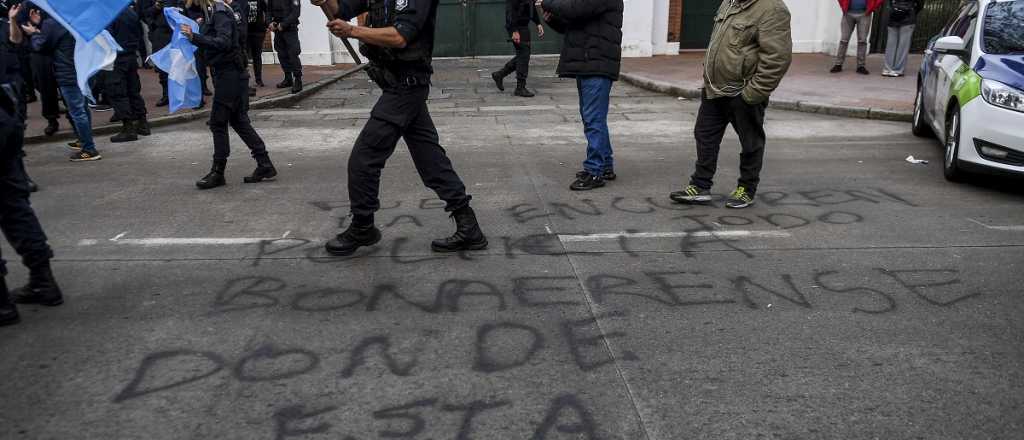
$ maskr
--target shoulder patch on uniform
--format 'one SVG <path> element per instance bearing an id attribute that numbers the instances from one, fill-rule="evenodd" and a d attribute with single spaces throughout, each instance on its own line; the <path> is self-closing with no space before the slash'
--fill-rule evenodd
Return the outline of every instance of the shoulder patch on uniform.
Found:
<path id="1" fill-rule="evenodd" d="M 396 5 L 395 7 L 397 11 L 404 11 L 408 6 L 408 0 L 396 0 Z"/>

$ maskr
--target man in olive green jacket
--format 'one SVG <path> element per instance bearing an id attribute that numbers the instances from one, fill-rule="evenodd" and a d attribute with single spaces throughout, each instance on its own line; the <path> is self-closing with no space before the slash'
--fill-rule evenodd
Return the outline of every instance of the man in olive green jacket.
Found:
<path id="1" fill-rule="evenodd" d="M 717 13 L 711 41 L 705 59 L 703 97 L 694 132 L 697 145 L 696 171 L 691 178 L 690 185 L 682 191 L 674 192 L 669 196 L 679 203 L 707 203 L 711 201 L 711 191 L 721 142 L 726 128 L 731 123 L 738 135 L 742 146 L 739 185 L 726 202 L 726 206 L 732 208 L 744 208 L 752 204 L 759 184 L 765 145 L 764 117 L 769 97 L 779 84 L 790 66 L 792 55 L 791 20 L 790 13 L 783 0 L 725 0 Z"/>

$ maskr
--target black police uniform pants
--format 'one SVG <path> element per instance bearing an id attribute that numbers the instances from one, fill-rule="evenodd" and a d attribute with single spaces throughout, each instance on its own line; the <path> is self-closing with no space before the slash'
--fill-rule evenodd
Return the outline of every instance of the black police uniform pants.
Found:
<path id="1" fill-rule="evenodd" d="M 452 163 L 439 143 L 438 133 L 429 113 L 426 102 L 429 92 L 429 86 L 414 87 L 386 90 L 376 104 L 369 119 L 355 142 L 348 164 L 348 187 L 352 214 L 357 218 L 369 218 L 380 208 L 379 189 L 381 172 L 387 161 L 393 153 L 400 138 L 405 140 L 417 171 L 425 185 L 434 191 L 446 204 L 446 211 L 450 212 L 469 205 L 471 198 L 466 192 L 464 184 L 453 168 Z"/>
<path id="2" fill-rule="evenodd" d="M 274 36 L 274 46 L 278 54 L 279 59 L 283 72 L 301 75 L 302 68 L 299 56 L 301 53 L 301 48 L 297 29 L 276 32 Z"/>
<path id="3" fill-rule="evenodd" d="M 503 72 L 507 73 L 516 72 L 517 81 L 526 81 L 529 73 L 529 66 L 532 48 L 530 29 L 528 27 L 519 29 L 520 37 L 520 44 L 513 43 L 515 51 L 515 56 L 504 65 Z"/>
<path id="4" fill-rule="evenodd" d="M 699 111 L 694 132 L 697 146 L 697 155 L 696 170 L 691 179 L 691 184 L 707 190 L 712 187 L 722 140 L 727 126 L 731 123 L 738 136 L 742 149 L 740 156 L 740 175 L 739 184 L 752 193 L 756 192 L 760 179 L 760 173 L 762 169 L 766 137 L 764 129 L 764 119 L 767 102 L 755 105 L 748 104 L 740 96 L 711 99 L 703 98 Z"/>
<path id="5" fill-rule="evenodd" d="M 34 80 L 34 84 L 26 84 L 30 87 L 34 85 L 40 94 L 41 109 L 41 113 L 44 118 L 48 120 L 56 120 L 60 118 L 58 88 L 53 65 L 53 57 L 36 53 L 30 54 L 31 64 L 31 73 Z"/>
<path id="6" fill-rule="evenodd" d="M 263 45 L 265 38 L 265 33 L 249 33 L 247 36 L 247 48 L 252 59 L 252 67 L 255 80 L 262 81 L 262 63 Z"/>
<path id="7" fill-rule="evenodd" d="M 0 110 L 0 227 L 8 242 L 22 258 L 25 266 L 32 269 L 48 263 L 53 255 L 41 226 L 29 202 L 28 180 L 22 159 L 24 126 L 19 117 L 11 115 L 4 110 Z M 7 274 L 6 262 L 0 257 L 0 277 Z"/>
<path id="8" fill-rule="evenodd" d="M 230 156 L 230 149 L 228 127 L 232 128 L 246 144 L 250 150 L 253 158 L 259 159 L 269 157 L 264 142 L 254 129 L 249 118 L 248 76 L 245 72 L 235 69 L 218 69 L 213 72 L 214 96 L 209 125 L 213 134 L 214 146 L 214 161 L 225 160 Z"/>
<path id="9" fill-rule="evenodd" d="M 117 56 L 113 70 L 107 73 L 105 77 L 105 83 L 108 100 L 113 108 L 115 120 L 130 121 L 144 119 L 147 113 L 146 106 L 141 94 L 141 83 L 138 73 L 138 66 L 135 54 L 122 53 Z"/>

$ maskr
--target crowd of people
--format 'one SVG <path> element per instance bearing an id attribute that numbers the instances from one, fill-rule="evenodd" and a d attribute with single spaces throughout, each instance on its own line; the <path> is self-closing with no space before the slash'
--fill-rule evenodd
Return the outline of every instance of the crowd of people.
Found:
<path id="1" fill-rule="evenodd" d="M 382 234 L 373 221 L 379 207 L 380 174 L 401 138 L 405 140 L 422 182 L 436 193 L 455 222 L 455 234 L 431 242 L 432 252 L 456 252 L 486 249 L 489 244 L 471 205 L 472 198 L 442 145 L 428 108 L 438 2 L 434 0 L 308 0 L 327 16 L 331 33 L 340 38 L 356 38 L 369 62 L 366 72 L 383 91 L 350 152 L 347 172 L 351 219 L 347 228 L 324 245 L 329 255 L 346 256 L 382 240 Z M 742 149 L 739 184 L 726 201 L 727 208 L 741 209 L 754 203 L 766 144 L 764 123 L 768 100 L 790 67 L 792 52 L 790 13 L 783 0 L 728 0 L 720 6 L 705 62 L 704 91 L 695 127 L 697 158 L 689 186 L 668 196 L 678 203 L 709 204 L 722 137 L 730 124 L 738 133 Z M 499 89 L 505 76 L 517 70 L 517 96 L 529 96 L 525 87 L 529 58 L 528 23 L 545 24 L 564 35 L 557 75 L 576 80 L 587 147 L 583 165 L 569 189 L 576 191 L 596 190 L 616 178 L 607 117 L 613 84 L 620 76 L 624 0 L 507 0 L 509 40 L 516 46 L 517 57 L 492 76 Z M 50 267 L 51 249 L 29 203 L 29 182 L 22 160 L 26 93 L 22 92 L 15 49 L 31 38 L 33 49 L 49 49 L 60 56 L 55 65 L 73 68 L 73 42 L 36 8 L 18 5 L 11 9 L 0 40 L 0 123 L 0 227 L 31 272 L 27 286 L 9 292 L 4 281 L 6 270 L 0 258 L 0 325 L 14 324 L 20 319 L 15 303 L 55 306 L 64 302 Z M 211 171 L 195 184 L 203 191 L 225 185 L 225 170 L 229 149 L 227 128 L 232 127 L 247 145 L 258 167 L 243 182 L 254 183 L 277 177 L 264 142 L 249 122 L 247 85 L 250 77 L 245 53 L 253 40 L 246 32 L 252 13 L 249 0 L 189 0 L 182 6 L 200 5 L 202 33 L 183 23 L 178 30 L 204 53 L 213 78 L 213 106 L 209 121 L 214 147 Z M 144 109 L 137 106 L 137 58 L 132 50 L 141 51 L 139 14 L 130 7 L 109 28 L 126 50 L 102 85 L 125 126 L 122 136 L 148 131 Z M 79 161 L 98 152 L 87 137 L 89 112 L 80 91 L 70 81 L 74 72 L 59 68 L 55 71 L 61 93 L 82 140 Z M 271 7 L 269 30 L 278 33 L 279 46 L 296 52 L 290 61 L 283 61 L 288 86 L 301 88 L 301 67 L 298 63 L 298 39 L 288 33 L 298 25 L 297 15 L 286 20 Z M 166 30 L 151 30 L 150 38 L 166 38 Z M 173 0 L 157 0 L 150 7 L 167 7 Z M 367 13 L 363 25 L 352 24 L 351 19 Z M 298 0 L 285 0 L 297 11 Z M 143 6 L 144 18 L 154 13 Z M 24 23 L 18 15 L 28 10 Z"/>
<path id="2" fill-rule="evenodd" d="M 102 159 L 91 131 L 93 112 L 113 111 L 111 122 L 121 124 L 121 130 L 108 140 L 112 143 L 131 142 L 150 134 L 146 103 L 143 97 L 139 69 L 153 69 L 147 58 L 170 43 L 173 33 L 163 12 L 166 8 L 175 8 L 201 25 L 212 21 L 213 0 L 134 0 L 107 29 L 123 50 L 118 54 L 112 70 L 99 72 L 89 80 L 94 99 L 91 103 L 78 88 L 75 68 L 75 39 L 65 28 L 29 0 L 0 0 L 0 8 L 6 25 L 13 26 L 26 37 L 12 48 L 18 56 L 24 103 L 40 102 L 41 115 L 46 121 L 44 135 L 52 136 L 60 130 L 62 113 L 78 139 L 68 145 L 72 150 L 70 161 L 82 162 Z M 239 0 L 232 3 L 232 10 L 245 18 L 245 54 L 249 57 L 252 81 L 247 92 L 253 97 L 259 88 L 264 87 L 262 57 L 267 33 L 271 32 L 285 78 L 275 87 L 297 93 L 303 89 L 298 33 L 300 6 L 297 0 Z M 206 107 L 206 97 L 214 95 L 209 86 L 210 67 L 208 50 L 200 47 L 196 54 L 196 67 L 201 81 L 203 97 L 197 108 Z M 169 103 L 167 73 L 156 69 L 162 91 L 155 107 L 166 107 Z"/>

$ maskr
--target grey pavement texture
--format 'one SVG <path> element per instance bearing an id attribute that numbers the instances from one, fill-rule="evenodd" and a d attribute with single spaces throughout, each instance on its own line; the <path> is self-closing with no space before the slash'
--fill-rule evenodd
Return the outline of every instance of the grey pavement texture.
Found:
<path id="1" fill-rule="evenodd" d="M 738 140 L 731 133 L 725 139 L 713 206 L 691 207 L 673 204 L 666 195 L 683 187 L 695 156 L 692 129 L 698 104 L 616 83 L 610 121 L 619 179 L 596 192 L 572 193 L 567 188 L 585 153 L 574 82 L 554 77 L 553 59 L 541 58 L 533 66 L 537 98 L 526 100 L 495 91 L 486 76 L 501 60 L 438 60 L 431 108 L 443 142 L 470 191 L 492 247 L 485 251 L 443 256 L 429 253 L 429 241 L 454 229 L 433 194 L 423 187 L 402 144 L 384 172 L 379 223 L 385 240 L 348 258 L 328 258 L 321 245 L 347 223 L 345 165 L 349 150 L 378 93 L 360 72 L 291 107 L 252 113 L 282 174 L 275 182 L 244 186 L 240 179 L 254 166 L 236 137 L 226 187 L 202 193 L 192 183 L 206 172 L 212 148 L 207 127 L 200 122 L 162 128 L 141 143 L 104 148 L 102 162 L 71 164 L 58 143 L 32 146 L 27 167 L 44 189 L 32 197 L 57 253 L 55 267 L 68 301 L 59 308 L 23 307 L 23 323 L 0 330 L 0 439 L 651 439 L 845 438 L 1015 439 L 1024 427 L 1024 198 L 1019 183 L 982 178 L 961 186 L 943 181 L 937 143 L 912 137 L 906 124 L 769 110 L 767 159 L 757 206 L 728 212 L 720 201 L 737 177 Z M 14 264 L 10 284 L 23 283 L 27 272 Z M 903 160 L 911 154 L 932 164 L 912 165 Z"/>

